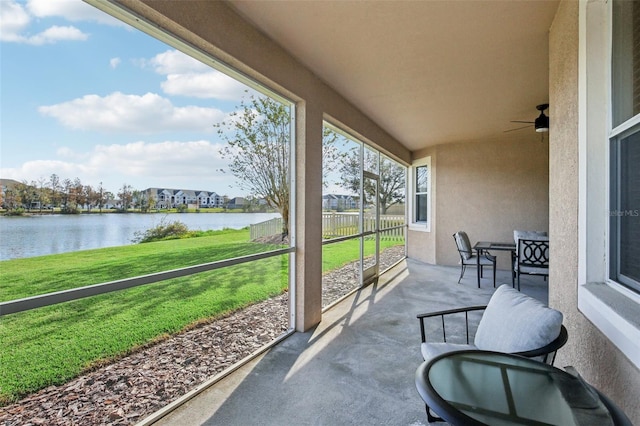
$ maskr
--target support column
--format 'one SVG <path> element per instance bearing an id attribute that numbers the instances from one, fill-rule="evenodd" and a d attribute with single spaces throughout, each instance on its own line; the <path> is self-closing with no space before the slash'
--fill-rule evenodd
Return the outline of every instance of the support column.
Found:
<path id="1" fill-rule="evenodd" d="M 305 331 L 321 322 L 322 310 L 322 148 L 322 135 L 323 117 L 322 110 L 308 103 L 299 102 L 296 108 L 295 196 L 295 298 L 295 330 Z"/>

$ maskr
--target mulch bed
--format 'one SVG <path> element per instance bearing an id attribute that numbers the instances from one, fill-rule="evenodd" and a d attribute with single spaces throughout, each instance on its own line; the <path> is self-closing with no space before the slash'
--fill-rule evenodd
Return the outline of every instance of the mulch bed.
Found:
<path id="1" fill-rule="evenodd" d="M 0 408 L 0 425 L 6 426 L 53 425 L 128 425 L 136 423 L 185 394 L 190 390 L 251 354 L 287 331 L 288 319 L 288 292 L 253 305 L 218 319 L 202 324 L 124 357 L 110 364 L 86 373 L 63 385 L 49 387 L 26 397 L 15 403 Z M 358 280 L 358 261 L 323 275 L 323 307 L 356 288 Z M 381 271 L 404 256 L 404 246 L 389 248 L 381 253 Z"/>

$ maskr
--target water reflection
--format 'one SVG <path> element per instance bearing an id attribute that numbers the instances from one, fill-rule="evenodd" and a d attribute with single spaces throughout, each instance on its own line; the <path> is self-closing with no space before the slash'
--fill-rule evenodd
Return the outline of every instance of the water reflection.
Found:
<path id="1" fill-rule="evenodd" d="M 165 214 L 112 214 L 58 215 L 52 215 L 16 217 L 8 217 L 0 216 L 0 260 L 20 258 L 131 244 L 136 232 L 143 232 L 164 222 L 181 221 L 193 230 L 217 230 L 225 228 L 240 229 L 249 225 L 265 221 L 280 216 L 276 213 L 211 213 Z"/>

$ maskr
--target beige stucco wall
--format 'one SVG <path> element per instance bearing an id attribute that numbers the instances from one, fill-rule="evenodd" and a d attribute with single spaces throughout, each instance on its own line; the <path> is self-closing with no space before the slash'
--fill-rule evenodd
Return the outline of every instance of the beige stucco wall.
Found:
<path id="1" fill-rule="evenodd" d="M 506 134 L 502 139 L 440 145 L 429 150 L 414 153 L 415 159 L 430 155 L 432 162 L 432 205 L 433 223 L 430 233 L 413 231 L 409 233 L 408 256 L 425 262 L 446 265 L 455 265 L 460 261 L 452 236 L 459 229 L 467 232 L 472 244 L 479 240 L 492 241 L 513 241 L 513 229 L 520 229 L 548 231 L 548 136 L 537 134 L 531 129 L 524 129 L 520 131 Z M 510 258 L 507 252 L 498 252 L 498 269 L 510 269 Z"/>
<path id="2" fill-rule="evenodd" d="M 550 115 L 551 119 L 550 140 L 550 180 L 549 187 L 550 209 L 549 213 L 551 254 L 549 304 L 564 313 L 564 321 L 569 333 L 569 343 L 559 352 L 556 364 L 561 366 L 572 365 L 591 383 L 611 398 L 622 408 L 635 424 L 640 424 L 640 373 L 618 349 L 578 310 L 579 226 L 579 109 L 580 95 L 578 83 L 579 72 L 579 5 L 576 1 L 563 1 L 560 5 L 550 32 Z"/>

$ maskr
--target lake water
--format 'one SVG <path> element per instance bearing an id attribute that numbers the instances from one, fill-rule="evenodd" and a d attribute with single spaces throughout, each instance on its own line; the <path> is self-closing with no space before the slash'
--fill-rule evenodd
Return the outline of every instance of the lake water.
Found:
<path id="1" fill-rule="evenodd" d="M 151 214 L 109 214 L 53 215 L 14 217 L 0 216 L 0 260 L 6 260 L 98 248 L 131 244 L 136 232 L 143 232 L 160 224 L 176 221 L 184 222 L 190 230 L 219 230 L 225 228 L 238 229 L 280 216 L 276 213 L 192 213 L 167 215 L 163 213 Z"/>

